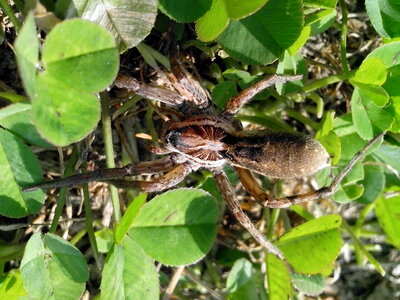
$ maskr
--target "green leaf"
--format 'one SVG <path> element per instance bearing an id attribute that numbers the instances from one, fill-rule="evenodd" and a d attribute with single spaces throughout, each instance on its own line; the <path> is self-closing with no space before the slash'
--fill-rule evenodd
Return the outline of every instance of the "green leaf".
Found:
<path id="1" fill-rule="evenodd" d="M 203 41 L 211 41 L 217 38 L 225 29 L 229 23 L 229 16 L 225 6 L 225 0 L 213 0 L 211 8 L 208 12 L 196 21 L 196 31 L 198 38 Z"/>
<path id="2" fill-rule="evenodd" d="M 154 25 L 157 14 L 157 0 L 122 0 L 118 2 L 111 0 L 105 0 L 101 1 L 93 0 L 72 0 L 69 7 L 65 11 L 66 13 L 65 18 L 72 18 L 78 16 L 81 18 L 100 24 L 110 32 L 116 40 L 121 50 L 134 47 L 142 41 L 150 32 Z"/>
<path id="3" fill-rule="evenodd" d="M 389 68 L 400 64 L 400 61 L 398 57 L 398 54 L 400 50 L 400 41 L 396 42 L 394 42 L 387 44 L 385 44 L 376 49 L 370 53 L 368 55 L 366 59 L 368 59 L 372 57 L 376 57 L 382 60 L 386 67 L 386 69 L 390 69 Z"/>
<path id="4" fill-rule="evenodd" d="M 335 165 L 339 162 L 341 155 L 341 143 L 339 138 L 333 130 L 333 124 L 335 112 L 333 111 L 327 111 L 324 115 L 320 123 L 320 127 L 317 132 L 315 138 L 320 141 L 329 154 L 331 158 L 331 165 Z"/>
<path id="5" fill-rule="evenodd" d="M 138 244 L 128 237 L 124 239 L 122 245 L 115 244 L 107 255 L 106 262 L 102 273 L 101 292 L 101 299 L 126 300 L 124 299 L 139 300 L 155 300 L 159 299 L 159 283 L 158 274 L 155 268 L 153 260 L 145 254 Z"/>
<path id="6" fill-rule="evenodd" d="M 351 102 L 351 107 L 354 126 L 356 127 L 357 132 L 362 138 L 367 139 L 372 139 L 374 135 L 371 122 L 366 111 L 363 103 L 360 96 L 358 88 L 355 88 L 352 95 Z"/>
<path id="7" fill-rule="evenodd" d="M 296 272 L 300 273 L 317 274 L 332 266 L 341 249 L 342 243 L 339 229 L 341 222 L 341 217 L 338 215 L 327 215 L 317 219 L 314 219 L 294 228 L 279 239 L 277 245 Z"/>
<path id="8" fill-rule="evenodd" d="M 103 229 L 96 231 L 95 234 L 96 242 L 98 250 L 101 253 L 108 253 L 115 242 L 114 233 L 114 231 L 108 228 L 103 228 Z"/>
<path id="9" fill-rule="evenodd" d="M 67 86 L 77 90 L 94 93 L 103 89 L 112 83 L 117 73 L 119 61 L 118 53 L 113 36 L 103 28 L 94 23 L 83 20 L 74 19 L 62 22 L 55 26 L 45 40 L 43 54 L 43 62 L 47 75 L 61 82 Z"/>
<path id="10" fill-rule="evenodd" d="M 383 87 L 374 85 L 369 85 L 361 84 L 357 84 L 359 94 L 361 98 L 366 100 L 381 108 L 385 106 L 388 102 L 390 98 L 388 94 Z"/>
<path id="11" fill-rule="evenodd" d="M 390 197 L 391 198 L 386 198 L 383 196 L 377 199 L 375 210 L 376 215 L 381 226 L 385 232 L 388 242 L 395 246 L 396 248 L 400 249 L 400 231 L 398 230 L 400 227 L 400 217 L 399 219 L 400 211 L 400 196 Z"/>
<path id="12" fill-rule="evenodd" d="M 293 293 L 293 289 L 288 268 L 285 263 L 285 262 L 280 259 L 274 255 L 268 253 L 266 257 L 266 275 L 268 290 L 269 300 L 289 299 Z"/>
<path id="13" fill-rule="evenodd" d="M 361 197 L 357 199 L 357 202 L 365 204 L 369 204 L 373 202 L 382 192 L 385 185 L 385 176 L 383 171 L 383 167 L 378 165 L 364 165 L 364 179 L 360 182 L 364 187 L 364 191 Z"/>
<path id="14" fill-rule="evenodd" d="M 312 275 L 293 273 L 292 275 L 291 273 L 291 278 L 294 285 L 294 286 L 302 292 L 308 295 L 318 295 L 322 293 L 325 285 L 324 278 L 321 274 Z"/>
<path id="15" fill-rule="evenodd" d="M 192 22 L 199 18 L 203 15 L 211 8 L 212 0 L 196 0 L 192 1 L 180 0 L 159 0 L 159 7 L 163 13 L 167 15 L 171 18 L 179 22 L 183 22 L 185 23 Z"/>
<path id="16" fill-rule="evenodd" d="M 100 105 L 99 101 L 94 95 L 86 93 L 64 85 L 50 76 L 40 76 L 37 81 L 37 91 L 38 97 L 33 101 L 32 106 L 33 121 L 40 134 L 53 144 L 59 146 L 65 146 L 82 139 L 95 128 L 100 118 Z"/>
<path id="17" fill-rule="evenodd" d="M 212 91 L 211 97 L 214 104 L 221 108 L 224 108 L 229 99 L 233 97 L 237 94 L 236 83 L 232 81 L 223 81 L 215 86 Z"/>
<path id="18" fill-rule="evenodd" d="M 138 213 L 141 207 L 146 201 L 147 197 L 147 193 L 142 193 L 136 197 L 131 203 L 128 207 L 123 216 L 119 224 L 116 226 L 115 231 L 115 240 L 117 244 L 120 244 L 131 226 L 134 219 Z"/>
<path id="19" fill-rule="evenodd" d="M 16 103 L 3 108 L 0 111 L 0 125 L 19 137 L 32 144 L 41 147 L 47 148 L 53 146 L 42 139 L 37 130 L 34 126 L 32 122 L 31 108 L 31 104 L 27 103 Z"/>
<path id="20" fill-rule="evenodd" d="M 223 34 L 219 36 L 218 41 L 227 53 L 236 59 L 249 64 L 264 64 L 271 63 L 284 53 L 284 51 L 292 45 L 297 39 L 301 33 L 303 22 L 303 17 L 301 1 L 297 0 L 270 0 L 263 8 L 256 13 L 244 19 L 231 21 L 228 27 Z M 247 41 L 244 43 L 238 43 L 238 41 Z"/>
<path id="21" fill-rule="evenodd" d="M 254 300 L 266 300 L 266 294 L 262 284 L 258 282 L 257 276 L 253 270 L 251 262 L 244 258 L 236 260 L 231 270 L 227 279 L 226 288 L 228 295 L 228 299 L 233 300 L 251 299 Z"/>
<path id="22" fill-rule="evenodd" d="M 7 273 L 5 277 L 0 279 L 0 299 L 14 300 L 18 300 L 20 296 L 21 297 L 27 295 L 27 294 L 23 286 L 23 284 L 20 272 L 17 270 L 13 269 Z"/>
<path id="23" fill-rule="evenodd" d="M 308 6 L 323 8 L 335 8 L 336 4 L 337 4 L 337 0 L 305 0 L 304 3 L 307 7 Z"/>
<path id="24" fill-rule="evenodd" d="M 33 13 L 29 13 L 15 43 L 15 49 L 19 72 L 25 89 L 27 93 L 32 98 L 35 94 L 36 68 L 38 64 L 39 54 L 39 42 L 37 36 L 36 27 L 33 15 Z"/>
<path id="25" fill-rule="evenodd" d="M 32 184 L 36 182 L 42 181 L 41 169 L 38 161 L 36 157 L 28 147 L 17 137 L 3 129 L 0 129 L 0 176 L 2 180 L 0 182 L 0 214 L 14 218 L 21 217 L 38 212 L 44 203 L 44 193 L 40 190 L 28 193 L 22 192 L 21 188 Z"/>
<path id="26" fill-rule="evenodd" d="M 225 2 L 229 17 L 232 19 L 240 19 L 250 15 L 251 14 L 255 12 L 263 6 L 269 0 L 255 0 L 249 1 L 233 0 L 229 0 Z"/>
<path id="27" fill-rule="evenodd" d="M 382 37 L 389 38 L 394 38 L 400 36 L 400 3 L 396 0 L 366 0 L 365 3 L 367 13 L 372 24 L 375 29 Z"/>
<path id="28" fill-rule="evenodd" d="M 309 26 L 304 26 L 299 36 L 295 42 L 288 48 L 288 53 L 293 56 L 304 46 L 308 39 L 311 33 L 311 27 Z"/>
<path id="29" fill-rule="evenodd" d="M 304 78 L 308 77 L 307 76 L 307 65 L 303 57 L 299 52 L 291 56 L 288 51 L 285 51 L 283 60 L 280 61 L 277 68 L 277 74 L 293 75 L 294 74 L 303 74 Z M 302 79 L 297 81 L 291 82 L 284 83 L 286 84 L 279 83 L 275 85 L 277 92 L 281 95 L 285 94 L 299 91 L 303 86 Z"/>
<path id="30" fill-rule="evenodd" d="M 331 158 L 331 163 L 332 165 L 336 165 L 339 161 L 341 156 L 341 144 L 340 139 L 336 134 L 334 131 L 330 131 L 329 133 L 319 138 L 318 139 L 327 151 L 329 154 Z"/>
<path id="31" fill-rule="evenodd" d="M 384 63 L 380 58 L 376 57 L 368 57 L 363 61 L 361 65 L 356 72 L 356 73 L 352 80 L 359 83 L 371 85 L 376 85 L 380 86 L 386 81 L 387 75 L 386 67 Z"/>
<path id="32" fill-rule="evenodd" d="M 362 138 L 367 139 L 372 139 L 374 135 L 379 133 L 390 128 L 394 121 L 395 115 L 394 107 L 391 105 L 382 108 L 377 106 L 367 97 L 365 97 L 365 93 L 361 94 L 358 87 L 354 89 L 351 101 L 352 114 L 354 125 L 358 133 Z"/>
<path id="33" fill-rule="evenodd" d="M 400 147 L 393 145 L 386 144 L 382 144 L 375 152 L 374 150 L 374 157 L 375 157 L 392 168 L 398 173 L 396 174 L 400 174 L 400 160 L 398 159 L 392 159 L 395 158 L 400 157 Z"/>
<path id="34" fill-rule="evenodd" d="M 390 95 L 391 99 L 391 104 L 394 110 L 395 114 L 395 120 L 390 130 L 394 132 L 399 132 L 400 130 L 400 90 L 399 86 L 400 78 L 400 65 L 396 65 L 398 66 L 390 67 L 388 70 L 389 73 L 388 78 L 384 85 L 384 87 L 388 94 Z"/>
<path id="35" fill-rule="evenodd" d="M 311 31 L 310 35 L 315 35 L 323 32 L 332 26 L 332 25 L 335 21 L 337 16 L 337 13 L 335 9 L 327 9 L 325 10 L 319 10 L 315 13 L 306 16 L 305 25 L 310 25 L 311 29 Z"/>
<path id="36" fill-rule="evenodd" d="M 209 194 L 201 190 L 193 189 L 178 189 L 163 193 L 142 207 L 139 213 L 134 220 L 131 228 L 129 231 L 130 236 L 139 244 L 148 255 L 164 264 L 173 265 L 184 265 L 192 263 L 202 258 L 210 249 L 216 237 L 216 225 L 218 213 L 216 202 Z"/>
<path id="37" fill-rule="evenodd" d="M 262 7 L 268 0 L 239 1 L 241 0 L 212 0 L 212 4 L 208 12 L 196 21 L 196 31 L 199 39 L 203 41 L 211 41 L 217 38 L 225 29 L 229 23 L 229 19 L 239 19 L 250 15 Z"/>
<path id="38" fill-rule="evenodd" d="M 26 246 L 24 256 L 21 262 L 21 273 L 25 289 L 32 298 L 45 299 L 61 299 L 65 300 L 72 299 L 80 299 L 84 291 L 85 285 L 85 281 L 89 279 L 89 274 L 85 259 L 79 250 L 61 238 L 53 234 L 47 234 L 35 233 L 29 240 Z"/>
<path id="39" fill-rule="evenodd" d="M 348 184 L 346 185 L 341 185 L 338 189 L 334 196 L 332 198 L 335 202 L 342 203 L 347 203 L 354 200 L 358 199 L 362 195 L 364 191 L 364 187 L 362 185 L 358 184 Z"/>

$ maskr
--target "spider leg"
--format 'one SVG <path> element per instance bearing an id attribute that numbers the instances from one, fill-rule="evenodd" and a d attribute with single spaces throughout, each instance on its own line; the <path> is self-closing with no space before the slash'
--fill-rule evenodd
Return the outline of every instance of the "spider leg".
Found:
<path id="1" fill-rule="evenodd" d="M 195 79 L 192 74 L 189 73 L 183 63 L 179 59 L 175 58 L 170 58 L 172 73 L 167 74 L 167 75 L 175 89 L 188 100 L 193 102 L 197 106 L 200 108 L 206 108 L 209 104 L 208 96 L 206 90 L 201 86 L 200 81 Z"/>
<path id="2" fill-rule="evenodd" d="M 149 86 L 140 82 L 134 78 L 120 73 L 117 77 L 114 83 L 118 88 L 125 88 L 129 90 L 146 99 L 159 101 L 164 103 L 170 105 L 174 106 L 182 104 L 185 100 L 181 95 L 172 91 L 167 89 Z"/>
<path id="3" fill-rule="evenodd" d="M 302 194 L 279 198 L 271 198 L 262 188 L 253 175 L 251 171 L 241 168 L 236 168 L 238 174 L 243 185 L 259 204 L 265 207 L 280 208 L 288 207 L 292 205 L 323 198 L 329 198 L 335 193 L 338 188 L 340 183 L 358 161 L 364 157 L 366 152 L 379 140 L 384 137 L 385 131 L 375 136 L 372 140 L 371 140 L 355 155 L 341 172 L 338 173 L 329 186 L 317 190 L 313 192 Z"/>
<path id="4" fill-rule="evenodd" d="M 157 173 L 171 169 L 174 165 L 174 160 L 172 156 L 168 156 L 154 161 L 133 163 L 120 168 L 99 169 L 91 172 L 73 175 L 65 178 L 62 178 L 34 185 L 23 189 L 26 192 L 33 191 L 39 189 L 47 189 L 76 186 L 95 181 L 105 181 L 123 177 L 144 174 L 150 174 Z"/>
<path id="5" fill-rule="evenodd" d="M 177 166 L 169 171 L 164 175 L 151 181 L 135 181 L 119 179 L 105 180 L 101 180 L 112 184 L 119 188 L 136 188 L 146 192 L 157 192 L 168 189 L 175 186 L 183 180 L 189 174 L 195 169 L 189 164 L 182 164 Z"/>
<path id="6" fill-rule="evenodd" d="M 220 191 L 222 196 L 226 202 L 231 212 L 240 224 L 252 235 L 254 239 L 258 242 L 269 252 L 283 259 L 283 255 L 276 246 L 266 239 L 264 235 L 256 228 L 249 218 L 243 211 L 240 206 L 239 202 L 227 177 L 222 170 L 216 169 L 218 170 L 213 170 L 215 180 Z"/>
<path id="7" fill-rule="evenodd" d="M 289 76 L 277 75 L 272 75 L 263 79 L 239 93 L 238 95 L 230 99 L 227 104 L 223 113 L 225 115 L 230 115 L 232 116 L 237 114 L 239 110 L 257 94 L 263 90 L 269 87 L 278 83 L 285 83 L 289 81 L 294 81 L 302 79 L 302 75 Z"/>

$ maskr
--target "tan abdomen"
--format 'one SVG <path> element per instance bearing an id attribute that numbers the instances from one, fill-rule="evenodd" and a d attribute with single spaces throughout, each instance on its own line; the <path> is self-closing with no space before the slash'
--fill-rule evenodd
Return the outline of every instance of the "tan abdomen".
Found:
<path id="1" fill-rule="evenodd" d="M 307 136 L 281 132 L 264 132 L 254 134 L 243 133 L 239 136 L 227 138 L 225 141 L 227 145 L 226 157 L 230 160 L 232 164 L 254 171 L 267 176 L 281 178 L 291 178 L 311 175 L 323 168 L 329 166 L 329 155 L 321 144 L 317 141 Z"/>

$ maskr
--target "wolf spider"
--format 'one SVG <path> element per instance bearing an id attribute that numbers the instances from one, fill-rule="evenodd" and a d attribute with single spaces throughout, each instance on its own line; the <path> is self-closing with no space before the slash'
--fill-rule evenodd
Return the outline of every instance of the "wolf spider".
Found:
<path id="1" fill-rule="evenodd" d="M 242 107 L 261 91 L 278 83 L 300 80 L 302 76 L 271 75 L 244 90 L 228 101 L 222 113 L 217 114 L 206 93 L 197 81 L 193 81 L 184 67 L 176 59 L 173 63 L 172 73 L 168 75 L 175 91 L 146 85 L 127 75 L 119 74 L 115 82 L 115 87 L 127 89 L 144 98 L 159 101 L 172 108 L 174 117 L 163 124 L 159 134 L 161 147 L 150 148 L 152 152 L 166 156 L 157 160 L 146 162 L 133 163 L 120 168 L 101 169 L 43 183 L 26 188 L 25 191 L 75 186 L 94 181 L 104 181 L 122 188 L 136 188 L 148 192 L 158 192 L 173 187 L 183 180 L 188 174 L 201 168 L 209 169 L 215 178 L 217 185 L 231 212 L 242 226 L 268 251 L 282 258 L 282 254 L 253 224 L 249 218 L 242 210 L 232 187 L 222 168 L 227 163 L 234 166 L 243 185 L 258 203 L 265 207 L 282 208 L 303 202 L 332 196 L 343 178 L 374 142 L 381 137 L 383 133 L 377 136 L 364 147 L 334 179 L 330 185 L 309 193 L 280 198 L 271 198 L 261 187 L 251 172 L 278 178 L 290 178 L 310 175 L 330 165 L 329 155 L 320 143 L 308 136 L 283 132 L 259 131 L 246 131 L 234 117 Z M 160 173 L 167 172 L 153 181 L 133 181 L 122 178 L 129 176 Z"/>

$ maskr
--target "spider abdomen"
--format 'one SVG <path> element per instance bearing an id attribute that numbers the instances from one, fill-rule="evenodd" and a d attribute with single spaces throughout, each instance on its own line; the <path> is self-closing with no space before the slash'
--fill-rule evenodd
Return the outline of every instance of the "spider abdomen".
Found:
<path id="1" fill-rule="evenodd" d="M 227 143 L 226 157 L 234 165 L 254 171 L 267 176 L 281 178 L 291 178 L 311 175 L 323 168 L 330 165 L 329 155 L 321 144 L 313 138 L 304 135 L 281 132 L 265 132 L 249 133 L 244 132 L 234 137 L 228 137 L 223 140 Z"/>

